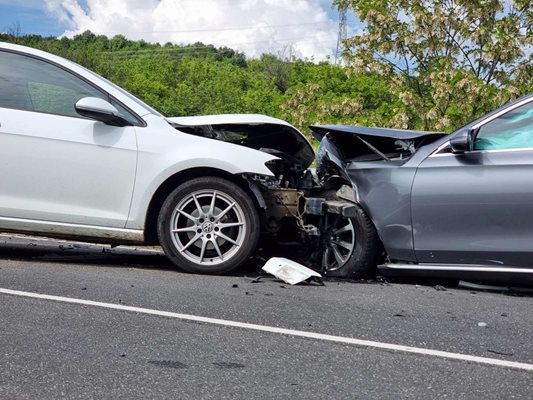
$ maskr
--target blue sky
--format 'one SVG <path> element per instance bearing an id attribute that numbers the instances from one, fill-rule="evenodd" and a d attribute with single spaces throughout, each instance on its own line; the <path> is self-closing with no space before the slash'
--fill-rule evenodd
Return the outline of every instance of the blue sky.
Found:
<path id="1" fill-rule="evenodd" d="M 46 36 L 56 36 L 60 35 L 65 31 L 65 27 L 57 19 L 46 11 L 46 5 L 41 1 L 33 1 L 17 2 L 0 0 L 0 31 L 7 31 L 14 28 L 18 22 L 22 33 L 35 34 Z"/>
<path id="2" fill-rule="evenodd" d="M 337 11 L 331 6 L 331 0 L 219 0 L 106 0 L 27 0 L 23 2 L 6 0 L 0 0 L 0 31 L 11 31 L 18 25 L 22 34 L 36 34 L 47 36 L 73 35 L 88 30 L 110 36 L 120 33 L 131 39 L 143 39 L 153 42 L 172 42 L 189 43 L 197 41 L 236 48 L 251 56 L 256 56 L 263 52 L 285 51 L 289 45 L 296 55 L 320 60 L 330 56 L 335 47 L 338 21 Z M 352 28 L 355 21 L 351 18 Z"/>

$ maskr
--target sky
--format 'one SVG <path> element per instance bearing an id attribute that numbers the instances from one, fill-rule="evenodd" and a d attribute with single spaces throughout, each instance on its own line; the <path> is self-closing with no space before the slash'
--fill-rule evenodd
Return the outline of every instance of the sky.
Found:
<path id="1" fill-rule="evenodd" d="M 120 33 L 132 40 L 142 39 L 151 42 L 183 44 L 201 42 L 218 46 L 226 46 L 243 52 L 250 57 L 257 57 L 264 53 L 272 53 L 284 56 L 292 55 L 317 61 L 321 61 L 334 56 L 338 30 L 338 13 L 332 6 L 332 0 L 39 0 L 0 0 L 0 31 L 12 31 L 19 27 L 21 34 L 37 34 L 45 36 L 71 36 L 88 30 L 111 37 Z M 354 17 L 349 16 L 349 34 L 361 28 Z"/>

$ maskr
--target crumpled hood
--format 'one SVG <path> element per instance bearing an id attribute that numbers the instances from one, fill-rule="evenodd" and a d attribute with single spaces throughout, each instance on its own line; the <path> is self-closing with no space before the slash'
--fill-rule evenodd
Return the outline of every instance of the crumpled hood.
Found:
<path id="1" fill-rule="evenodd" d="M 326 136 L 332 141 L 339 150 L 343 158 L 354 160 L 373 160 L 380 159 L 389 160 L 393 158 L 400 158 L 411 155 L 420 147 L 426 144 L 436 141 L 446 135 L 448 135 L 444 133 L 382 128 L 374 128 L 357 126 L 335 125 L 325 125 L 321 126 L 310 126 L 314 137 L 321 141 Z"/>
<path id="2" fill-rule="evenodd" d="M 286 121 L 258 114 L 223 114 L 215 115 L 165 118 L 168 122 L 178 130 L 182 132 L 240 145 L 273 154 L 279 157 L 291 158 L 300 170 L 304 170 L 310 166 L 314 159 L 314 150 L 305 136 L 293 126 Z"/>

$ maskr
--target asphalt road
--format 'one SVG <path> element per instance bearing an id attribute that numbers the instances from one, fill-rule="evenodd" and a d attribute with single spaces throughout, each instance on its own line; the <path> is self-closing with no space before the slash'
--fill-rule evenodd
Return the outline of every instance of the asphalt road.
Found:
<path id="1" fill-rule="evenodd" d="M 375 348 L 207 323 L 193 322 L 178 318 L 105 308 L 91 304 L 77 304 L 0 293 L 0 399 L 40 399 L 261 398 L 325 399 L 334 398 L 481 398 L 485 399 L 518 398 L 530 399 L 533 388 L 533 371 Z M 523 363 L 533 366 L 533 297 L 426 286 L 423 282 L 407 284 L 396 283 L 328 281 L 325 287 L 310 285 L 289 286 L 267 275 L 254 282 L 259 273 L 252 264 L 240 275 L 226 277 L 193 275 L 176 272 L 159 252 L 32 239 L 0 235 L 0 288 L 178 313 L 414 347 Z"/>

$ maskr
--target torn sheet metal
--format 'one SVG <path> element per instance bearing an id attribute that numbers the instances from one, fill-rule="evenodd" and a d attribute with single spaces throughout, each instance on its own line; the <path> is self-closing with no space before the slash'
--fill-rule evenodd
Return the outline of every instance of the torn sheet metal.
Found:
<path id="1" fill-rule="evenodd" d="M 308 168 L 315 158 L 313 147 L 304 135 L 294 127 L 285 121 L 263 115 L 245 114 L 229 114 L 225 115 L 217 115 L 186 117 L 167 118 L 168 122 L 178 130 L 185 133 L 240 145 L 262 151 L 290 161 L 294 169 L 301 172 Z"/>
<path id="2" fill-rule="evenodd" d="M 271 274 L 289 284 L 294 285 L 307 280 L 310 278 L 314 277 L 321 281 L 322 277 L 319 273 L 287 258 L 274 257 L 269 259 L 263 267 L 262 270 Z"/>
<path id="3" fill-rule="evenodd" d="M 322 126 L 310 126 L 313 136 L 321 141 L 326 140 L 332 142 L 339 151 L 341 155 L 335 155 L 336 158 L 340 158 L 344 161 L 366 161 L 381 160 L 390 161 L 396 159 L 402 159 L 410 156 L 416 152 L 416 150 L 422 146 L 438 140 L 446 135 L 445 133 L 381 128 L 373 128 L 357 126 L 331 125 L 326 125 Z"/>

